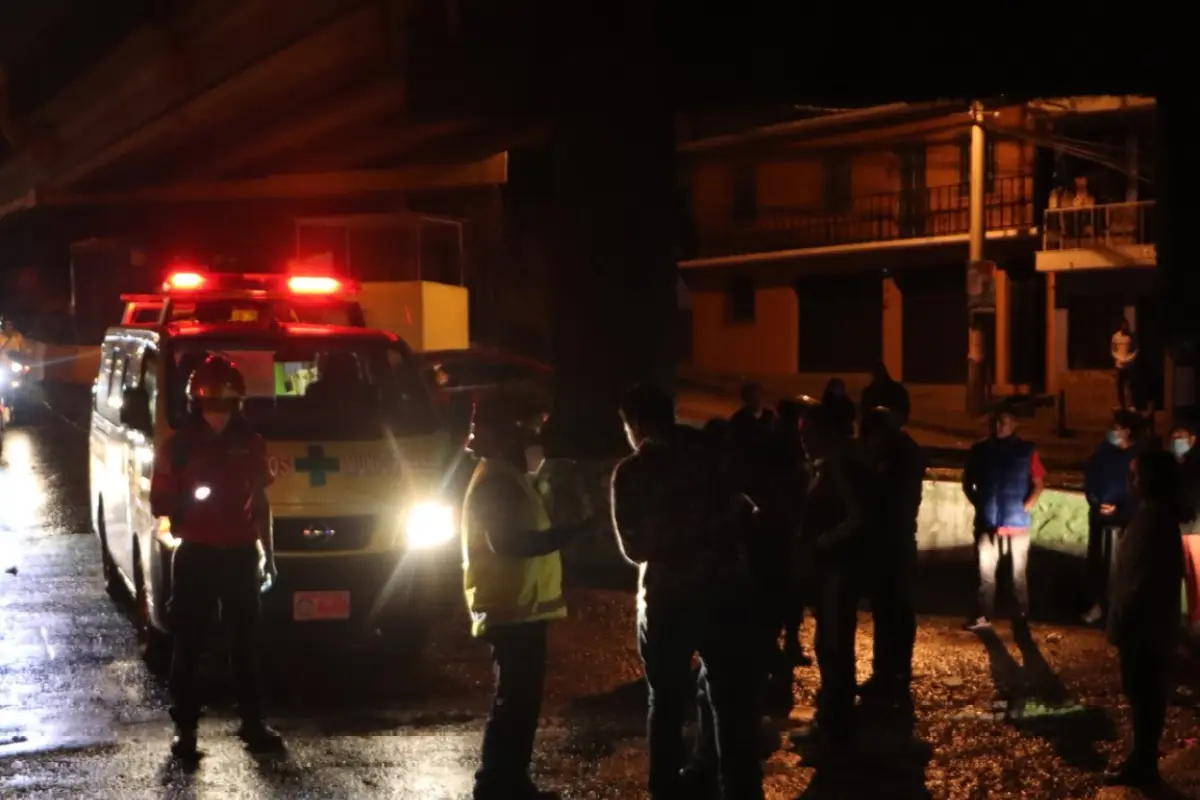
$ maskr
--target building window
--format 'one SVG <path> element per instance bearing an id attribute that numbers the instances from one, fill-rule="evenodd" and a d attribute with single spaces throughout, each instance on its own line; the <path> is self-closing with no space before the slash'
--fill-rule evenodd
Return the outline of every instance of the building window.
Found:
<path id="1" fill-rule="evenodd" d="M 756 296 L 755 287 L 752 281 L 747 279 L 738 279 L 729 282 L 726 287 L 725 295 L 726 317 L 727 323 L 736 324 L 754 323 L 756 315 Z"/>
<path id="2" fill-rule="evenodd" d="M 757 173 L 755 165 L 742 165 L 735 168 L 733 175 L 733 214 L 735 221 L 742 222 L 753 221 L 757 215 Z"/>
<path id="3" fill-rule="evenodd" d="M 970 134 L 959 138 L 959 157 L 960 191 L 964 200 L 969 197 L 971 158 L 971 147 Z M 995 192 L 995 186 L 997 170 L 996 142 L 994 137 L 988 136 L 985 140 L 985 193 L 990 194 Z"/>
<path id="4" fill-rule="evenodd" d="M 823 198 L 825 209 L 828 213 L 840 214 L 849 211 L 853 205 L 852 184 L 852 156 L 845 152 L 835 152 L 827 155 L 824 160 Z"/>

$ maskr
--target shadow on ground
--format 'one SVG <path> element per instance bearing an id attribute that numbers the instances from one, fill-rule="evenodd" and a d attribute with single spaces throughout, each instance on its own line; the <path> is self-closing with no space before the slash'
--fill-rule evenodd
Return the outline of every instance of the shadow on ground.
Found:
<path id="1" fill-rule="evenodd" d="M 903 800 L 918 800 L 932 796 L 926 787 L 926 769 L 934 751 L 930 745 L 914 735 L 914 721 L 910 714 L 896 719 L 864 721 L 852 749 L 843 753 L 824 752 L 819 745 L 797 742 L 797 748 L 806 766 L 814 767 L 815 771 L 805 791 L 796 800 L 871 798 Z"/>
<path id="2" fill-rule="evenodd" d="M 565 710 L 568 715 L 588 716 L 598 713 L 645 711 L 648 706 L 648 689 L 645 680 L 640 679 L 620 685 L 608 692 L 579 698 L 570 703 Z"/>
<path id="3" fill-rule="evenodd" d="M 970 546 L 921 552 L 914 589 L 914 600 L 918 613 L 945 616 L 957 616 L 965 620 L 976 615 L 976 599 L 979 580 L 975 548 Z M 1085 591 L 1088 584 L 1084 559 L 1058 551 L 1035 546 L 1031 549 L 1028 575 L 1032 618 L 1039 621 L 1072 624 L 1078 624 L 1080 615 L 1088 605 Z M 997 617 L 1013 616 L 1017 608 L 1011 594 L 1011 566 L 1008 557 L 1003 557 L 998 573 Z"/>
<path id="4" fill-rule="evenodd" d="M 1065 763 L 1084 771 L 1103 770 L 1108 760 L 1096 747 L 1099 742 L 1111 742 L 1117 738 L 1116 726 L 1105 709 L 1082 705 L 1068 690 L 1049 664 L 1026 629 L 1019 626 L 1013 630 L 1023 663 L 1019 663 L 994 631 L 982 631 L 977 634 L 988 652 L 990 669 L 998 697 L 993 709 L 994 720 L 1013 726 L 1024 735 L 1047 740 Z"/>

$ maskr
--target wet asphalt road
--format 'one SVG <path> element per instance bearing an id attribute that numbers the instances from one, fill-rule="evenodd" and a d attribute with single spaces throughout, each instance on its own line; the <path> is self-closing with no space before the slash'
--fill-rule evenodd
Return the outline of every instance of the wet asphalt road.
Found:
<path id="1" fill-rule="evenodd" d="M 489 699 L 490 675 L 486 651 L 467 637 L 465 617 L 446 620 L 422 661 L 407 667 L 332 649 L 288 652 L 266 667 L 273 720 L 288 739 L 287 755 L 255 759 L 232 736 L 236 724 L 219 676 L 209 686 L 214 707 L 200 729 L 206 757 L 195 773 L 185 773 L 165 756 L 170 734 L 164 687 L 142 665 L 126 610 L 104 593 L 96 540 L 87 531 L 86 441 L 81 430 L 47 411 L 9 435 L 0 480 L 0 568 L 16 567 L 16 574 L 0 573 L 0 797 L 203 797 L 466 798 Z M 1118 692 L 1115 660 L 1096 630 L 1035 624 L 1033 644 L 1017 645 L 1006 628 L 990 643 L 956 629 L 960 616 L 923 616 L 916 658 L 917 719 L 912 732 L 869 724 L 853 766 L 835 768 L 792 746 L 788 732 L 809 714 L 817 670 L 798 669 L 797 712 L 781 726 L 780 748 L 766 765 L 769 798 L 1092 797 L 1098 793 L 1098 772 L 1125 748 L 1128 712 Z M 641 798 L 647 759 L 642 735 L 645 701 L 633 639 L 633 597 L 629 592 L 576 589 L 570 594 L 572 618 L 553 628 L 545 713 L 534 770 L 537 781 L 569 798 Z M 1173 708 L 1165 751 L 1179 751 L 1200 735 L 1200 719 L 1192 708 Z M 865 623 L 859 641 L 860 677 L 869 675 L 870 625 Z"/>

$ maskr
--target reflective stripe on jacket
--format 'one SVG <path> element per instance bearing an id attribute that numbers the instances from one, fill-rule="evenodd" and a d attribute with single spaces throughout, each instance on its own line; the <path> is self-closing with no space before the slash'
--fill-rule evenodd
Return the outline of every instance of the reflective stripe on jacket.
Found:
<path id="1" fill-rule="evenodd" d="M 484 458 L 477 465 L 466 492 L 462 525 L 464 588 L 466 603 L 472 619 L 472 636 L 483 636 L 491 626 L 564 618 L 567 612 L 562 592 L 562 568 L 559 552 L 530 558 L 515 558 L 498 555 L 491 550 L 485 534 L 491 521 L 486 518 L 492 511 L 479 502 L 479 487 L 486 482 L 496 482 L 489 488 L 493 491 L 511 492 L 512 503 L 505 504 L 514 518 L 502 522 L 519 530 L 548 531 L 551 525 L 541 498 L 531 485 L 529 479 L 516 468 L 503 462 Z"/>

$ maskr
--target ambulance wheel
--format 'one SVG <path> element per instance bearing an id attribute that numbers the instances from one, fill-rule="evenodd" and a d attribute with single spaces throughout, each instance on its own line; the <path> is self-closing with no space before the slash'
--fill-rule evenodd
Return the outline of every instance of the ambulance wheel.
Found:
<path id="1" fill-rule="evenodd" d="M 141 655 L 149 670 L 155 676 L 165 675 L 170 665 L 172 649 L 171 636 L 154 625 L 145 578 L 140 556 L 135 558 L 134 570 L 135 600 L 135 621 Z"/>
<path id="2" fill-rule="evenodd" d="M 105 582 L 106 592 L 114 599 L 127 598 L 126 589 L 111 554 L 107 539 L 105 526 L 103 520 L 103 505 L 101 501 L 97 535 L 101 552 L 102 572 Z"/>

